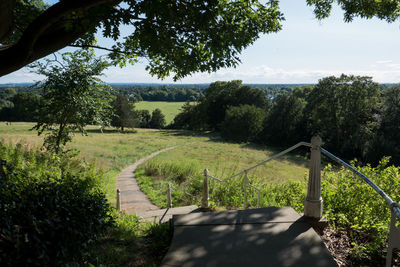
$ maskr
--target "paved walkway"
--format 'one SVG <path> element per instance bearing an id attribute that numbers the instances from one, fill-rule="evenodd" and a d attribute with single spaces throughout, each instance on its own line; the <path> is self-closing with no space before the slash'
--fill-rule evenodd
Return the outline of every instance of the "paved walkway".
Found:
<path id="1" fill-rule="evenodd" d="M 255 266 L 337 266 L 334 260 L 324 245 L 320 237 L 306 221 L 290 207 L 277 208 L 273 207 L 259 209 L 201 213 L 193 213 L 185 215 L 173 216 L 174 230 L 174 236 L 169 250 L 162 263 L 163 266 Z"/>
<path id="2" fill-rule="evenodd" d="M 185 214 L 197 209 L 197 206 L 191 206 L 166 209 L 161 209 L 152 203 L 147 196 L 141 191 L 134 174 L 137 167 L 146 161 L 161 153 L 168 151 L 177 147 L 174 146 L 157 151 L 139 160 L 122 171 L 117 177 L 116 188 L 119 188 L 121 193 L 121 209 L 128 214 L 135 214 L 146 220 L 153 221 L 161 221 L 163 222 L 169 220 L 173 214 Z"/>

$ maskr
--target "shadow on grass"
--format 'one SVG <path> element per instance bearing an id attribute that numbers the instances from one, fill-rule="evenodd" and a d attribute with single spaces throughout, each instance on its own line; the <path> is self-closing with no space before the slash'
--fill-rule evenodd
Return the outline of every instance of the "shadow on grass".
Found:
<path id="1" fill-rule="evenodd" d="M 94 243 L 87 258 L 87 262 L 95 266 L 159 266 L 162 260 L 169 248 L 172 237 L 172 231 L 169 223 L 158 224 L 139 221 L 137 216 L 133 215 L 119 214 L 115 225 L 107 233 Z"/>
<path id="2" fill-rule="evenodd" d="M 162 129 L 164 130 L 160 130 L 160 132 L 162 135 L 171 136 L 178 136 L 197 137 L 208 137 L 212 138 L 215 136 L 217 136 L 217 134 L 210 131 L 200 131 L 184 130 L 166 129 Z"/>
<path id="3" fill-rule="evenodd" d="M 97 133 L 102 134 L 100 133 L 107 134 L 113 134 L 117 133 L 124 134 L 129 134 L 136 133 L 138 132 L 134 129 L 126 129 L 123 131 L 122 131 L 118 129 L 106 129 L 108 128 L 102 130 L 104 131 L 99 130 L 101 129 L 87 129 L 86 132 L 89 133 Z"/>

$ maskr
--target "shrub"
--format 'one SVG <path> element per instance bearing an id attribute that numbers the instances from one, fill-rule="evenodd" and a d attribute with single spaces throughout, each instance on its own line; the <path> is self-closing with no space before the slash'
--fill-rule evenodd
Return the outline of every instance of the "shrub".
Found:
<path id="1" fill-rule="evenodd" d="M 87 251 L 89 244 L 105 231 L 113 222 L 110 212 L 110 208 L 104 194 L 99 188 L 98 183 L 101 176 L 94 165 L 89 165 L 67 157 L 56 156 L 38 151 L 26 151 L 20 144 L 16 148 L 0 143 L 0 159 L 6 162 L 4 169 L 5 176 L 0 180 L 0 211 L 1 215 L 0 226 L 0 266 L 36 266 L 77 265 L 84 262 L 83 254 Z"/>

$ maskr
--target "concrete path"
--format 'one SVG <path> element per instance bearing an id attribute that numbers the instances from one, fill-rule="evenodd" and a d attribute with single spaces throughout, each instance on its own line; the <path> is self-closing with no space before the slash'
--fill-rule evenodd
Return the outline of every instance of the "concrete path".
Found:
<path id="1" fill-rule="evenodd" d="M 174 146 L 153 153 L 139 160 L 122 171 L 117 178 L 116 187 L 120 189 L 121 195 L 121 209 L 128 214 L 135 214 L 145 220 L 157 222 L 165 222 L 172 218 L 172 214 L 185 214 L 197 209 L 197 206 L 190 206 L 167 209 L 161 209 L 152 203 L 147 196 L 141 191 L 134 174 L 137 167 L 146 161 L 161 153 L 168 151 L 175 148 Z"/>
<path id="2" fill-rule="evenodd" d="M 174 230 L 174 236 L 169 250 L 162 262 L 162 266 L 230 266 L 323 266 L 337 266 L 334 260 L 324 245 L 320 237 L 304 219 L 290 207 L 278 208 L 272 207 L 258 209 L 233 211 L 198 213 L 183 215 L 173 216 Z"/>

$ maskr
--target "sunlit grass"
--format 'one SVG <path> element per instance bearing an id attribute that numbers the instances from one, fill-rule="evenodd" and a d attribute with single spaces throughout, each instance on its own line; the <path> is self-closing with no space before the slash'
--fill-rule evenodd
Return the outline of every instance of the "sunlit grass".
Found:
<path id="1" fill-rule="evenodd" d="M 114 204 L 115 200 L 115 191 L 116 177 L 121 170 L 143 157 L 166 147 L 177 146 L 177 148 L 156 156 L 152 161 L 163 162 L 171 162 L 175 165 L 193 165 L 199 173 L 206 168 L 215 176 L 225 178 L 239 171 L 250 167 L 279 151 L 265 147 L 246 144 L 239 144 L 223 142 L 215 136 L 210 134 L 199 135 L 193 132 L 144 129 L 137 129 L 122 133 L 108 128 L 102 134 L 95 125 L 87 128 L 88 132 L 87 137 L 77 132 L 68 148 L 76 149 L 80 151 L 79 157 L 91 162 L 97 161 L 97 165 L 105 170 L 105 178 L 103 185 L 110 201 Z M 271 161 L 249 173 L 250 181 L 254 181 L 258 184 L 278 184 L 290 180 L 303 180 L 307 173 L 307 160 L 299 154 L 293 154 L 282 159 Z M 30 147 L 41 146 L 44 137 L 37 135 L 36 131 L 29 131 L 35 123 L 13 123 L 10 127 L 0 122 L 0 136 L 5 142 L 22 143 Z"/>
<path id="2" fill-rule="evenodd" d="M 179 113 L 179 110 L 185 102 L 173 102 L 153 101 L 141 101 L 137 103 L 135 103 L 135 108 L 139 110 L 149 110 L 150 113 L 157 108 L 159 108 L 165 116 L 166 120 L 167 125 L 168 124 L 173 121 L 174 117 Z"/>

